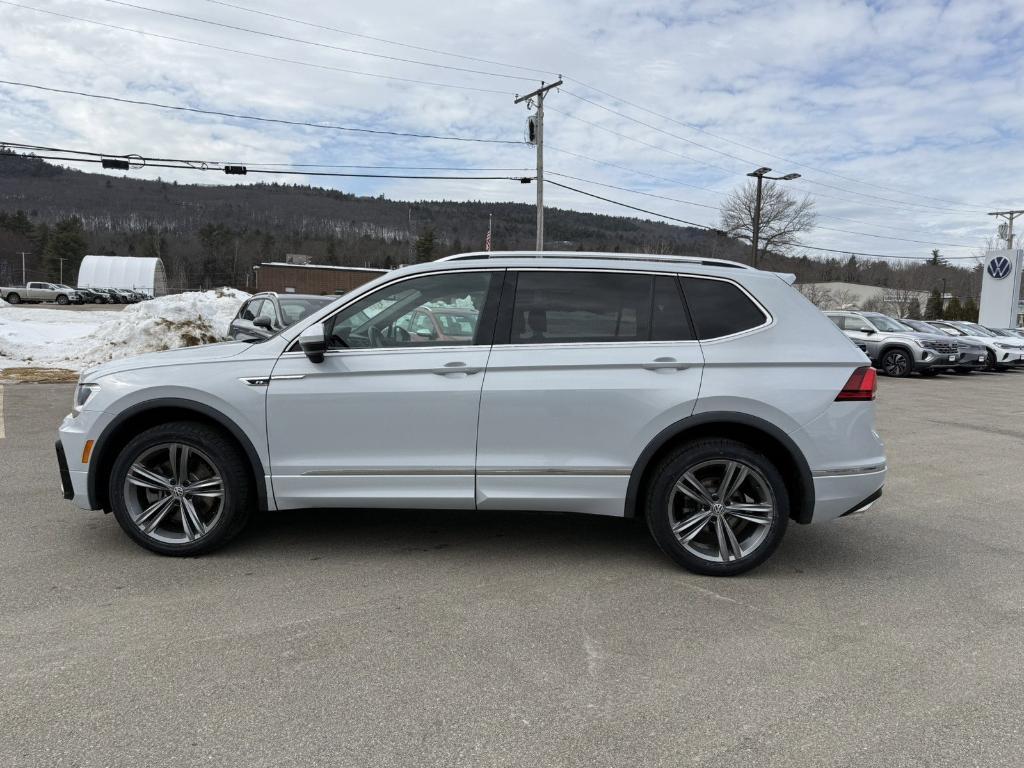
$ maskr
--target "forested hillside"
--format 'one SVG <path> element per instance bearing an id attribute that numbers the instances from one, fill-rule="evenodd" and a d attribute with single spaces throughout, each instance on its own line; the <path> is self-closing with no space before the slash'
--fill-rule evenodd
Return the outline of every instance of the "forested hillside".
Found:
<path id="1" fill-rule="evenodd" d="M 494 215 L 494 249 L 533 249 L 536 211 L 532 205 L 493 202 L 401 201 L 351 195 L 340 190 L 289 184 L 201 185 L 111 176 L 66 169 L 40 160 L 4 153 L 0 157 L 0 285 L 21 281 L 21 250 L 32 254 L 26 259 L 27 279 L 57 280 L 62 263 L 65 282 L 74 282 L 79 261 L 87 253 L 162 257 L 174 288 L 197 288 L 228 284 L 243 287 L 254 263 L 283 259 L 286 253 L 310 254 L 315 264 L 391 266 L 482 248 L 489 214 Z M 549 207 L 546 212 L 547 247 L 554 249 L 691 254 L 748 261 L 750 245 L 715 233 L 635 218 L 599 215 Z M 977 296 L 979 282 L 975 270 L 928 264 L 898 264 L 847 257 L 828 260 L 771 255 L 761 267 L 796 273 L 801 281 L 837 280 L 928 290 L 946 281 L 949 290 L 963 297 Z"/>

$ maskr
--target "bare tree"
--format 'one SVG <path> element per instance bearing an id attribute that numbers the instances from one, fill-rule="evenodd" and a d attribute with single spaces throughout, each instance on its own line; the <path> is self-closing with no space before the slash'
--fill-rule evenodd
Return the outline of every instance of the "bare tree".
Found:
<path id="1" fill-rule="evenodd" d="M 835 303 L 833 295 L 829 290 L 813 283 L 807 283 L 797 285 L 800 292 L 815 306 L 822 310 L 830 309 L 834 307 Z"/>
<path id="2" fill-rule="evenodd" d="M 908 288 L 902 279 L 896 286 L 890 287 L 885 290 L 882 297 L 882 301 L 889 311 L 898 317 L 902 317 L 906 316 L 911 301 L 918 296 L 919 292 Z"/>
<path id="3" fill-rule="evenodd" d="M 759 255 L 773 250 L 784 253 L 793 247 L 799 245 L 799 235 L 814 228 L 816 218 L 814 202 L 807 195 L 800 201 L 772 180 L 763 183 L 762 192 L 759 233 Z M 732 236 L 752 240 L 756 205 L 756 181 L 752 180 L 745 185 L 733 191 L 722 204 L 720 213 L 722 229 Z"/>
<path id="4" fill-rule="evenodd" d="M 848 289 L 836 289 L 831 291 L 835 309 L 843 310 L 844 309 L 855 309 L 857 306 L 857 299 L 855 294 Z"/>

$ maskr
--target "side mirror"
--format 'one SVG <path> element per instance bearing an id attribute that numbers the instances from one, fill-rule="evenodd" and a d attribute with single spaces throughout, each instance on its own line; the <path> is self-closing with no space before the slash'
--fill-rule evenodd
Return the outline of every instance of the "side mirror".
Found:
<path id="1" fill-rule="evenodd" d="M 271 320 L 265 316 L 260 316 L 255 318 L 252 322 L 255 327 L 263 328 L 269 331 L 272 327 Z"/>
<path id="2" fill-rule="evenodd" d="M 327 346 L 324 330 L 324 325 L 320 323 L 311 326 L 302 331 L 298 339 L 299 346 L 312 363 L 318 364 L 323 362 Z"/>
<path id="3" fill-rule="evenodd" d="M 872 335 L 876 332 L 874 329 L 865 327 L 865 328 L 860 329 L 862 332 L 868 335 Z"/>

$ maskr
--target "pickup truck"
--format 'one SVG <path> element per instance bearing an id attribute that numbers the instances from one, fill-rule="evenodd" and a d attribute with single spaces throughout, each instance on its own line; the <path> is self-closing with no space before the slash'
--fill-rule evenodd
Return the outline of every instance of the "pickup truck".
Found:
<path id="1" fill-rule="evenodd" d="M 0 287 L 0 297 L 10 304 L 29 303 L 55 303 L 63 305 L 71 303 L 82 303 L 82 298 L 74 289 L 45 282 L 29 282 L 23 287 Z"/>

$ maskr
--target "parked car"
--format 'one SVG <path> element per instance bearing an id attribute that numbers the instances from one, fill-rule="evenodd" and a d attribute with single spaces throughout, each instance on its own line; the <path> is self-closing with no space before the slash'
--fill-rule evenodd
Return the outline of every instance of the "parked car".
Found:
<path id="1" fill-rule="evenodd" d="M 458 308 L 430 308 L 424 307 L 411 314 L 395 327 L 397 334 L 404 335 L 405 340 L 416 342 L 426 342 L 449 341 L 464 342 L 472 338 L 475 327 L 478 321 L 478 314 L 475 310 Z"/>
<path id="2" fill-rule="evenodd" d="M 986 350 L 985 370 L 1006 370 L 1018 364 L 1022 356 L 1020 350 L 1008 340 L 1004 340 L 984 328 L 976 327 L 956 321 L 936 320 L 930 323 L 959 340 L 968 340 L 982 345 Z"/>
<path id="3" fill-rule="evenodd" d="M 855 311 L 827 311 L 826 315 L 845 333 L 852 339 L 866 344 L 868 356 L 873 364 L 889 376 L 905 377 L 916 371 L 924 375 L 934 375 L 957 363 L 959 356 L 958 346 L 944 335 L 921 333 L 882 313 Z"/>
<path id="4" fill-rule="evenodd" d="M 75 289 L 83 298 L 84 303 L 103 304 L 109 303 L 109 297 L 106 293 L 94 288 L 79 288 Z"/>
<path id="5" fill-rule="evenodd" d="M 987 360 L 987 350 L 982 344 L 969 340 L 966 336 L 955 340 L 959 353 L 958 358 L 955 365 L 951 365 L 947 370 L 951 370 L 959 374 L 968 374 L 975 370 L 985 367 Z M 925 321 L 902 318 L 899 321 L 918 332 L 941 336 L 946 334 L 943 330 Z"/>
<path id="6" fill-rule="evenodd" d="M 1024 340 L 1016 333 L 1008 329 L 1002 329 L 985 326 L 980 326 L 979 324 L 967 323 L 968 326 L 982 328 L 1002 339 L 998 343 L 1014 345 L 1021 354 L 1021 359 L 1017 360 L 1018 364 L 1024 363 Z"/>
<path id="7" fill-rule="evenodd" d="M 78 301 L 76 290 L 63 286 L 59 286 L 48 282 L 27 282 L 24 287 L 0 287 L 0 298 L 11 304 L 28 303 L 55 303 L 65 305 Z"/>
<path id="8" fill-rule="evenodd" d="M 332 302 L 335 297 L 298 294 L 278 294 L 274 292 L 263 292 L 255 295 L 243 303 L 229 327 L 228 336 L 233 339 L 254 341 L 267 338 L 303 319 Z"/>
<path id="9" fill-rule="evenodd" d="M 761 564 L 780 543 L 788 523 L 820 522 L 866 510 L 881 494 L 887 470 L 883 446 L 873 427 L 876 375 L 867 358 L 791 286 L 794 279 L 714 259 L 572 253 L 476 253 L 403 268 L 378 277 L 263 341 L 193 347 L 114 361 L 87 371 L 76 388 L 72 413 L 60 425 L 57 452 L 64 495 L 81 508 L 110 510 L 129 537 L 144 547 L 166 555 L 197 555 L 221 546 L 240 531 L 255 508 L 365 507 L 556 511 L 645 518 L 656 542 L 674 561 L 697 573 L 731 576 Z M 398 331 L 417 311 L 453 304 L 471 308 L 472 335 L 461 339 L 417 341 Z"/>

